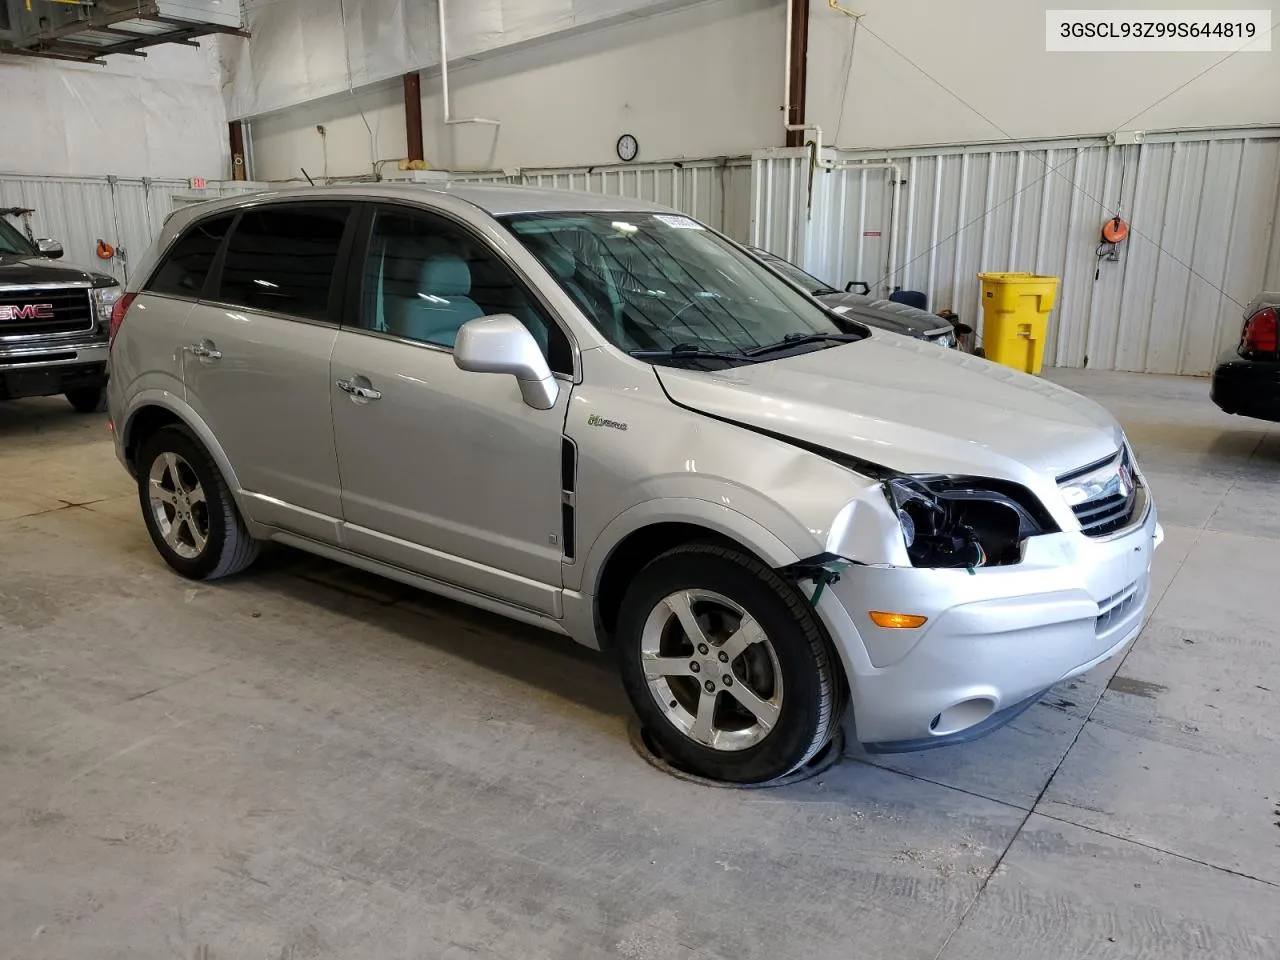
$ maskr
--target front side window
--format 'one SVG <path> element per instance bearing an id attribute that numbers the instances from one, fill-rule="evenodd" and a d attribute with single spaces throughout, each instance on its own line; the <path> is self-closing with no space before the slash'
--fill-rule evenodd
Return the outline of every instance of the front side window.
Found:
<path id="1" fill-rule="evenodd" d="M 0 255 L 6 255 L 31 256 L 36 254 L 36 249 L 22 233 L 5 220 L 4 216 L 0 214 Z"/>
<path id="2" fill-rule="evenodd" d="M 205 281 L 228 229 L 234 219 L 234 213 L 198 222 L 191 226 L 175 243 L 161 262 L 145 288 L 149 292 L 181 297 L 197 298 L 201 295 Z"/>
<path id="3" fill-rule="evenodd" d="M 502 218 L 506 226 L 547 269 L 588 318 L 616 347 L 649 360 L 665 350 L 686 357 L 698 352 L 730 362 L 752 358 L 754 352 L 819 338 L 857 338 L 815 303 L 750 256 L 688 217 L 632 211 L 518 214 Z"/>
<path id="4" fill-rule="evenodd" d="M 461 325 L 481 316 L 512 314 L 533 334 L 554 372 L 571 373 L 568 339 L 556 325 L 548 321 L 512 270 L 482 241 L 446 219 L 405 209 L 383 208 L 376 211 L 363 273 L 361 323 L 364 328 L 419 342 L 452 349 Z"/>
<path id="5" fill-rule="evenodd" d="M 228 243 L 218 291 L 212 299 L 258 311 L 279 313 L 319 321 L 329 319 L 329 302 L 338 255 L 350 208 L 342 205 L 290 206 L 249 208 L 242 212 Z"/>

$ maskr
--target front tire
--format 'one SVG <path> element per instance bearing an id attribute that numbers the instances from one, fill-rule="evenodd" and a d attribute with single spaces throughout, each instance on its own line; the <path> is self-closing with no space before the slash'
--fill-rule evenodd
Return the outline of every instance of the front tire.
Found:
<path id="1" fill-rule="evenodd" d="M 760 561 L 740 551 L 706 542 L 677 547 L 652 561 L 635 579 L 621 604 L 617 633 L 623 682 L 640 719 L 663 751 L 685 770 L 714 780 L 743 783 L 761 783 L 787 775 L 811 759 L 835 735 L 844 707 L 843 682 L 823 629 L 806 598 Z"/>
<path id="2" fill-rule="evenodd" d="M 184 426 L 171 426 L 161 429 L 142 446 L 137 463 L 139 500 L 149 534 L 164 560 L 180 575 L 195 580 L 212 580 L 231 575 L 245 569 L 257 556 L 259 545 L 247 531 L 223 477 L 208 452 Z"/>
<path id="3" fill-rule="evenodd" d="M 104 412 L 107 408 L 106 387 L 89 387 L 73 389 L 65 393 L 66 399 L 77 412 L 85 414 Z"/>

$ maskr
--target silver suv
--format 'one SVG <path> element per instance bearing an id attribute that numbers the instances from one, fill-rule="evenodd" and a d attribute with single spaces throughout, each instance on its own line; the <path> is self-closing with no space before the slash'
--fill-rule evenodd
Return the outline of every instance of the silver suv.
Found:
<path id="1" fill-rule="evenodd" d="M 596 195 L 506 187 L 366 185 L 296 190 L 210 203 L 174 214 L 140 267 L 113 322 L 109 403 L 119 458 L 136 477 L 144 520 L 160 554 L 181 575 L 204 580 L 246 568 L 263 540 L 278 541 L 616 651 L 631 702 L 660 748 L 685 769 L 726 781 L 765 782 L 802 766 L 831 739 L 849 702 L 857 738 L 873 750 L 911 750 L 972 738 L 1010 719 L 1054 685 L 1119 653 L 1142 626 L 1152 552 L 1160 537 L 1154 506 L 1119 426 L 1103 408 L 1060 387 L 963 354 L 866 327 L 824 307 L 713 230 L 665 207 Z"/>

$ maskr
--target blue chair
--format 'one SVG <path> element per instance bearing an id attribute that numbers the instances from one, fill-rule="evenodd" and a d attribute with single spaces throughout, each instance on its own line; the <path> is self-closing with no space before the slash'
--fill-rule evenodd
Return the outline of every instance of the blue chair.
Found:
<path id="1" fill-rule="evenodd" d="M 905 304 L 923 310 L 927 310 L 927 296 L 924 292 L 918 291 L 903 290 L 900 288 L 894 290 L 888 297 L 889 301 Z"/>

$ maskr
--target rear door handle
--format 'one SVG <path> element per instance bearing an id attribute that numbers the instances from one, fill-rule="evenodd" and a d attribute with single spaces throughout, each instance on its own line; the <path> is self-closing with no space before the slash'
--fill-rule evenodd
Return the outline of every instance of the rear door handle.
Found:
<path id="1" fill-rule="evenodd" d="M 368 401 L 380 399 L 382 395 L 380 391 L 370 386 L 357 382 L 357 378 L 344 378 L 336 380 L 336 385 L 355 400 L 363 400 Z"/>
<path id="2" fill-rule="evenodd" d="M 187 347 L 188 351 L 194 356 L 202 360 L 220 360 L 222 357 L 222 352 L 215 347 L 212 341 L 204 340 L 199 343 L 191 345 Z"/>

